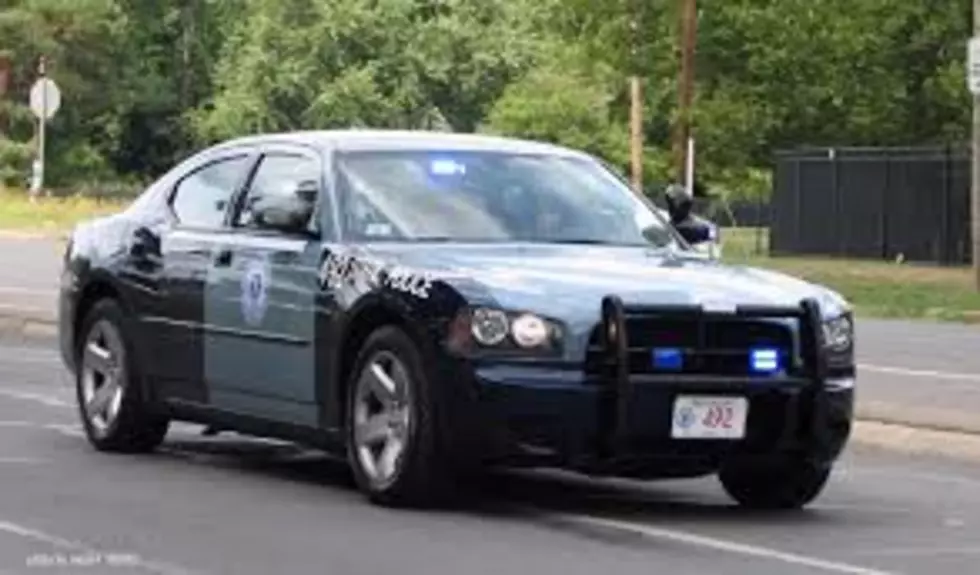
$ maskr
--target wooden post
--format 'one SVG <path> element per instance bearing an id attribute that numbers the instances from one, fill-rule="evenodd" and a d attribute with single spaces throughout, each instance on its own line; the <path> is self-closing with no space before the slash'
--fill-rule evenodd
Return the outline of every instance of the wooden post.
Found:
<path id="1" fill-rule="evenodd" d="M 637 3 L 631 1 L 629 5 L 630 13 L 630 62 L 631 73 L 630 84 L 631 103 L 630 110 L 630 141 L 631 163 L 631 176 L 634 192 L 642 196 L 643 192 L 643 141 L 642 126 L 643 122 L 642 101 L 642 85 L 639 73 L 638 51 L 639 37 L 639 19 Z"/>
<path id="2" fill-rule="evenodd" d="M 682 4 L 681 13 L 681 58 L 678 82 L 678 114 L 674 136 L 674 160 L 676 177 L 679 182 L 684 181 L 686 166 L 686 153 L 691 133 L 690 123 L 694 92 L 694 59 L 696 42 L 697 14 L 696 0 L 680 0 Z"/>
<path id="3" fill-rule="evenodd" d="M 973 102 L 971 168 L 971 219 L 972 251 L 971 255 L 975 289 L 980 292 L 980 95 L 973 95 Z M 980 0 L 973 0 L 973 33 L 974 37 L 980 36 Z"/>

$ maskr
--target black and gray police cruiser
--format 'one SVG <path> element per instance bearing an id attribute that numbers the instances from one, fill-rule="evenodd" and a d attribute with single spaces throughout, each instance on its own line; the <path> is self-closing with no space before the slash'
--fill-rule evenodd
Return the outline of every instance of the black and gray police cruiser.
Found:
<path id="1" fill-rule="evenodd" d="M 211 147 L 179 163 L 119 214 L 83 223 L 74 230 L 65 254 L 60 297 L 60 340 L 64 360 L 76 376 L 79 411 L 88 439 L 99 450 L 143 452 L 160 446 L 172 421 L 199 423 L 210 429 L 292 441 L 347 457 L 360 489 L 373 501 L 390 505 L 434 503 L 466 473 L 492 467 L 556 467 L 587 474 L 652 479 L 718 475 L 727 492 L 743 506 L 799 509 L 820 494 L 850 434 L 855 374 L 852 311 L 834 291 L 777 273 L 721 263 L 696 251 L 688 239 L 711 239 L 703 221 L 678 227 L 589 154 L 553 145 L 498 137 L 440 133 L 354 130 L 271 134 L 240 138 Z"/>

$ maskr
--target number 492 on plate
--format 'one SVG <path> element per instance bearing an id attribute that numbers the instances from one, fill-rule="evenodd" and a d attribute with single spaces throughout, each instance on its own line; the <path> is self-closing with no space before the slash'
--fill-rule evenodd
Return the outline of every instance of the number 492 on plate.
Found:
<path id="1" fill-rule="evenodd" d="M 671 437 L 679 439 L 740 439 L 744 437 L 748 410 L 748 400 L 743 397 L 678 396 L 674 404 Z"/>

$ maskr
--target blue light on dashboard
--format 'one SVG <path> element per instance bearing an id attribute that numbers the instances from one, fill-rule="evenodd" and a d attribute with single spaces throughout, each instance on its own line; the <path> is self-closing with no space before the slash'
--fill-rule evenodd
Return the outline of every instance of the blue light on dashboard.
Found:
<path id="1" fill-rule="evenodd" d="M 465 174 L 465 166 L 451 159 L 445 158 L 439 158 L 431 160 L 430 164 L 430 174 L 436 176 L 453 176 L 457 174 Z"/>
<path id="2" fill-rule="evenodd" d="M 780 355 L 778 350 L 774 348 L 755 348 L 750 351 L 750 368 L 752 372 L 770 374 L 780 371 L 781 367 Z"/>
<path id="3" fill-rule="evenodd" d="M 683 368 L 683 354 L 681 349 L 677 348 L 656 348 L 652 350 L 652 360 L 654 368 L 658 369 L 679 371 Z"/>

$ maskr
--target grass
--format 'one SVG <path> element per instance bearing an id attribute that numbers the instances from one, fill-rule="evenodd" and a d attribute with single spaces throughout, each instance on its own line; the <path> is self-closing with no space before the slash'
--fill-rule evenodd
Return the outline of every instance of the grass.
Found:
<path id="1" fill-rule="evenodd" d="M 11 230 L 54 235 L 70 230 L 77 222 L 90 218 L 120 211 L 126 205 L 118 201 L 100 200 L 78 196 L 66 197 L 43 197 L 38 199 L 37 203 L 32 203 L 25 192 L 17 190 L 7 190 L 0 188 L 0 230 Z"/>
<path id="2" fill-rule="evenodd" d="M 967 267 L 944 267 L 922 264 L 811 257 L 767 257 L 767 230 L 743 229 L 729 229 L 722 232 L 724 260 L 779 271 L 827 286 L 838 291 L 854 305 L 857 313 L 868 316 L 902 318 L 924 318 L 949 321 L 974 322 L 980 321 L 980 294 L 974 288 L 972 270 Z"/>

